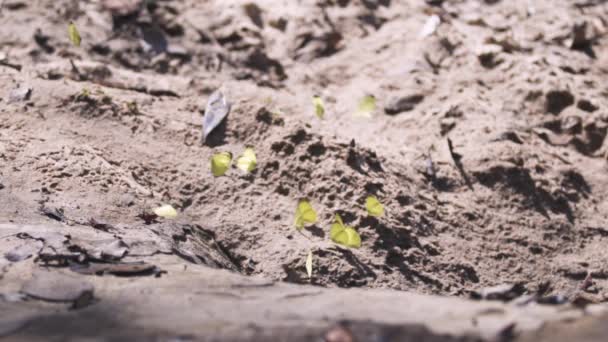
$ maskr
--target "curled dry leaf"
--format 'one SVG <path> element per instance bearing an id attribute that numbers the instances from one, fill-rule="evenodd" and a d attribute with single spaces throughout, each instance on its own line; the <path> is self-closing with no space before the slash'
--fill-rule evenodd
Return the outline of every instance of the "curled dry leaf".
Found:
<path id="1" fill-rule="evenodd" d="M 205 142 L 207 137 L 222 121 L 226 117 L 230 110 L 231 106 L 229 102 L 220 89 L 212 93 L 208 100 L 203 120 L 203 134 L 202 139 L 203 143 Z"/>
<path id="2" fill-rule="evenodd" d="M 309 250 L 308 255 L 306 261 L 306 267 L 307 273 L 309 278 L 312 278 L 312 261 L 313 263 L 312 256 L 312 250 Z"/>

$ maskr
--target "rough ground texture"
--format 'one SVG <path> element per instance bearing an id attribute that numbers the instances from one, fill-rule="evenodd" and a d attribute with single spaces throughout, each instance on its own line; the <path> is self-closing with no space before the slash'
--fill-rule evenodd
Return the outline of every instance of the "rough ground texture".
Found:
<path id="1" fill-rule="evenodd" d="M 65 320 L 85 326 L 100 321 L 123 337 L 151 338 L 173 336 L 263 340 L 271 335 L 304 340 L 317 338 L 338 318 L 353 322 L 370 320 L 391 326 L 355 324 L 349 328 L 364 341 L 378 329 L 400 336 L 426 336 L 430 339 L 514 337 L 536 339 L 586 331 L 590 340 L 601 336 L 602 324 L 595 318 L 570 323 L 576 328 L 553 325 L 537 330 L 546 319 L 561 322 L 564 310 L 541 306 L 493 306 L 456 299 L 419 296 L 427 294 L 467 298 L 485 287 L 514 283 L 513 295 L 545 300 L 602 303 L 608 300 L 608 172 L 608 89 L 603 83 L 608 73 L 608 3 L 598 0 L 530 1 L 451 0 L 225 1 L 0 1 L 0 252 L 0 297 L 16 323 L 0 326 L 0 331 L 25 340 L 46 333 L 67 337 L 71 328 L 50 332 Z M 222 86 L 233 106 L 227 120 L 201 145 L 202 112 L 209 94 Z M 256 170 L 247 176 L 235 167 L 216 179 L 210 172 L 209 157 L 224 150 L 238 155 L 248 146 L 254 146 L 259 161 Z M 329 226 L 336 212 L 363 237 L 361 249 L 346 249 L 329 242 Z M 67 283 L 94 285 L 94 301 L 86 290 L 55 294 L 40 288 L 43 270 L 72 276 Z M 307 197 L 319 213 L 319 222 L 298 233 L 293 225 L 296 202 Z M 406 303 L 418 303 L 422 311 L 444 306 L 467 319 L 456 319 L 449 313 L 412 318 Z M 387 208 L 384 217 L 370 218 L 364 208 L 366 196 L 375 194 Z M 379 107 L 369 118 L 355 116 L 359 99 L 373 94 Z M 244 275 L 268 279 L 260 293 L 249 289 L 232 293 L 226 289 L 251 281 Z M 179 210 L 178 219 L 170 221 L 155 217 L 150 210 L 166 202 Z M 72 20 L 81 31 L 82 46 L 72 46 L 67 37 L 67 24 Z M 326 104 L 325 118 L 316 118 L 311 100 L 317 94 Z M 45 302 L 59 296 L 79 310 L 68 310 Z M 432 15 L 442 22 L 434 31 L 420 34 Z M 309 280 L 304 265 L 309 249 L 313 254 L 313 277 Z M 476 318 L 480 311 L 499 317 L 487 324 Z M 271 296 L 300 298 L 290 306 Z M 358 314 L 361 305 L 373 306 L 367 314 Z M 251 321 L 237 321 L 240 308 Z M 572 308 L 570 318 L 583 314 Z M 317 285 L 300 287 L 282 282 Z M 150 335 L 136 329 L 145 325 Z M 145 323 L 128 325 L 130 319 Z"/>

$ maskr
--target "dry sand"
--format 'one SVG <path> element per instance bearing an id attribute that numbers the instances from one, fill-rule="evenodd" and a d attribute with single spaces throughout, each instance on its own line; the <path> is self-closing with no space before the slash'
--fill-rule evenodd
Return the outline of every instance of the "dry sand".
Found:
<path id="1" fill-rule="evenodd" d="M 4 0 L 0 14 L 0 252 L 7 253 L 0 262 L 0 309 L 11 313 L 0 331 L 17 341 L 52 336 L 61 339 L 101 335 L 119 339 L 315 340 L 340 320 L 360 341 L 518 338 L 542 340 L 603 339 L 602 318 L 570 319 L 603 312 L 608 295 L 608 207 L 607 142 L 608 6 L 604 1 L 453 0 L 179 1 L 34 1 Z M 94 299 L 77 295 L 65 305 L 35 299 L 23 287 L 44 271 L 94 284 Z M 213 177 L 208 162 L 214 153 L 228 151 L 237 156 L 248 146 L 254 146 L 259 164 L 250 175 L 232 167 L 224 177 Z M 227 118 L 201 146 L 202 116 L 209 94 L 222 87 L 233 107 Z M 329 227 L 336 212 L 361 234 L 360 249 L 343 248 L 329 240 Z M 293 225 L 296 203 L 307 197 L 318 212 L 319 221 L 299 233 Z M 495 295 L 505 301 L 471 301 L 482 289 L 503 284 L 513 285 Z M 377 219 L 366 214 L 365 197 L 375 195 L 385 205 L 385 215 Z M 356 116 L 358 101 L 367 94 L 376 97 L 377 109 L 368 117 Z M 176 220 L 157 219 L 150 211 L 161 204 L 171 204 L 180 212 Z M 67 25 L 72 20 L 81 32 L 82 46 L 74 47 L 67 38 Z M 315 117 L 312 96 L 325 100 L 325 118 Z M 305 260 L 310 249 L 313 254 L 313 278 L 306 276 Z M 117 262 L 146 262 L 111 271 Z"/>

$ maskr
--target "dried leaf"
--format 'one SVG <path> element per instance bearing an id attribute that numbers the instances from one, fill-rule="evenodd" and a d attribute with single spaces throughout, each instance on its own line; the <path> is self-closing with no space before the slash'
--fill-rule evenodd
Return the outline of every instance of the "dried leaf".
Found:
<path id="1" fill-rule="evenodd" d="M 205 114 L 203 120 L 203 135 L 202 139 L 204 143 L 207 137 L 222 121 L 226 117 L 230 110 L 231 106 L 227 99 L 221 91 L 217 89 L 209 98 L 206 107 Z"/>
<path id="2" fill-rule="evenodd" d="M 306 261 L 306 267 L 307 273 L 309 278 L 312 278 L 312 259 L 313 255 L 312 254 L 312 250 L 309 250 L 308 255 Z"/>

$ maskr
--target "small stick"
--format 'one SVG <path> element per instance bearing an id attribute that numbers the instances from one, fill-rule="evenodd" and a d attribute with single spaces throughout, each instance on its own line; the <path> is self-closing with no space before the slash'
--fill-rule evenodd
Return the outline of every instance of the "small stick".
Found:
<path id="1" fill-rule="evenodd" d="M 85 79 L 83 76 L 83 75 L 77 67 L 74 62 L 73 59 L 70 58 L 69 60 L 72 67 L 72 71 L 76 73 L 78 75 L 79 81 L 81 81 Z"/>
<path id="2" fill-rule="evenodd" d="M 426 174 L 430 177 L 432 182 L 436 182 L 436 172 L 433 159 L 432 158 L 430 148 L 426 156 Z"/>
<path id="3" fill-rule="evenodd" d="M 474 190 L 473 186 L 469 178 L 464 169 L 463 165 L 461 161 L 462 155 L 459 154 L 455 152 L 453 146 L 452 142 L 450 138 L 447 138 L 447 141 L 450 154 L 457 168 L 458 169 L 470 190 Z"/>
<path id="4" fill-rule="evenodd" d="M 22 67 L 22 66 L 18 64 L 14 64 L 6 61 L 1 61 L 0 59 L 0 65 L 12 68 L 18 71 L 21 71 Z"/>
<path id="5" fill-rule="evenodd" d="M 299 233 L 307 239 L 307 240 L 312 241 L 312 239 L 304 234 L 301 229 L 296 230 L 299 232 L 297 233 Z"/>

